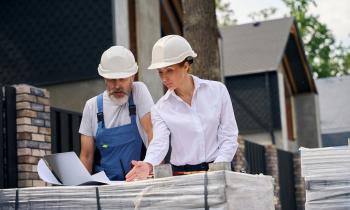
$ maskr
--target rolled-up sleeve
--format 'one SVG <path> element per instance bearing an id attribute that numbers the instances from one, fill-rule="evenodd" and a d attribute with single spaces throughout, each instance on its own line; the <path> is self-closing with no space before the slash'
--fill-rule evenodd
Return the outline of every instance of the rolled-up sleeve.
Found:
<path id="1" fill-rule="evenodd" d="M 87 101 L 84 107 L 83 111 L 82 118 L 79 130 L 79 133 L 88 136 L 94 136 L 92 124 L 92 107 L 91 100 Z"/>
<path id="2" fill-rule="evenodd" d="M 226 87 L 223 84 L 221 88 L 222 100 L 220 118 L 220 122 L 218 130 L 218 139 L 219 149 L 217 159 L 216 157 L 215 162 L 231 162 L 236 151 L 238 147 L 237 136 L 238 138 L 238 129 L 230 96 Z"/>
<path id="3" fill-rule="evenodd" d="M 151 110 L 151 116 L 153 127 L 153 138 L 147 150 L 146 156 L 144 160 L 144 161 L 149 163 L 153 165 L 159 165 L 163 160 L 165 157 L 168 151 L 169 147 L 169 138 L 170 132 L 166 124 L 161 117 L 158 112 L 156 106 L 153 106 Z"/>

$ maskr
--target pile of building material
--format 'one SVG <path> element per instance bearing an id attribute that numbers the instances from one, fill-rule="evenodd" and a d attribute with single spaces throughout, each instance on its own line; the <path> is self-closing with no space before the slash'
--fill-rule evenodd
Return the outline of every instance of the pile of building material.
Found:
<path id="1" fill-rule="evenodd" d="M 42 187 L 11 189 L 6 189 L 0 190 L 0 209 L 48 209 L 52 210 L 57 209 L 82 209 L 86 210 L 91 209 L 139 209 L 218 209 L 251 210 L 270 210 L 274 209 L 273 196 L 273 180 L 271 176 L 245 174 L 228 171 L 211 172 L 180 176 L 146 180 L 129 183 L 123 182 L 118 182 L 113 185 L 93 186 L 64 186 Z"/>
<path id="2" fill-rule="evenodd" d="M 305 210 L 319 210 L 326 209 L 339 210 L 350 209 L 350 146 L 346 146 L 344 147 L 332 147 L 311 149 L 301 148 L 301 164 L 302 174 L 305 178 L 306 190 L 306 197 Z"/>

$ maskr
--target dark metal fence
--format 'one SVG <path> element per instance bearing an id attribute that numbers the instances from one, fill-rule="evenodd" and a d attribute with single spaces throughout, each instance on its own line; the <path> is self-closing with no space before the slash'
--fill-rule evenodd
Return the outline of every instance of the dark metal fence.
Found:
<path id="1" fill-rule="evenodd" d="M 15 88 L 7 86 L 0 86 L 0 188 L 13 188 L 17 187 L 17 157 L 16 124 L 16 92 Z"/>
<path id="2" fill-rule="evenodd" d="M 295 210 L 297 209 L 296 205 L 295 190 L 295 186 L 294 177 L 295 179 L 294 170 L 293 157 L 293 153 L 277 149 L 278 160 L 279 176 L 280 194 L 280 198 L 281 206 L 283 210 Z"/>
<path id="3" fill-rule="evenodd" d="M 258 144 L 252 143 L 254 142 L 245 141 L 245 157 L 247 162 L 247 166 L 248 168 L 246 169 L 248 173 L 253 174 L 258 174 L 263 173 L 264 175 L 266 171 L 265 160 L 265 150 L 264 146 Z"/>
<path id="4" fill-rule="evenodd" d="M 51 120 L 52 142 L 52 153 L 57 153 L 71 151 L 75 151 L 79 157 L 80 151 L 80 135 L 78 132 L 82 116 L 81 113 L 74 112 L 56 108 L 51 108 Z"/>
<path id="5" fill-rule="evenodd" d="M 294 179 L 295 179 L 294 170 L 293 153 L 277 149 L 277 154 L 279 177 L 279 181 L 280 189 L 279 193 L 282 210 L 296 210 L 295 184 Z M 266 174 L 265 148 L 264 146 L 251 142 L 245 140 L 245 154 L 247 169 L 247 173 L 253 174 L 257 174 L 261 173 Z"/>

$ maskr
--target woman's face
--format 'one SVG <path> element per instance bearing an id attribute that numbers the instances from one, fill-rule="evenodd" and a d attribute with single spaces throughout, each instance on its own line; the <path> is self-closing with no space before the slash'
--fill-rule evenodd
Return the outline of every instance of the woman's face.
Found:
<path id="1" fill-rule="evenodd" d="M 184 80 L 188 74 L 189 65 L 186 61 L 183 65 L 181 64 L 176 64 L 166 67 L 159 69 L 158 70 L 160 78 L 163 84 L 169 89 L 174 90 L 180 87 L 184 81 Z"/>

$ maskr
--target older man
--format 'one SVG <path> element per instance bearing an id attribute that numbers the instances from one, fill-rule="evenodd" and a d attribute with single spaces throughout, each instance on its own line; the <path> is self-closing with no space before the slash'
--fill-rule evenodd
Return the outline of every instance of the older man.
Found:
<path id="1" fill-rule="evenodd" d="M 112 180 L 124 180 L 131 167 L 131 160 L 140 160 L 142 147 L 148 144 L 152 137 L 152 126 L 150 116 L 150 110 L 154 103 L 148 90 L 142 82 L 134 82 L 134 76 L 137 72 L 138 68 L 133 55 L 129 50 L 121 46 L 114 46 L 103 52 L 98 69 L 98 74 L 104 78 L 106 86 L 106 90 L 102 93 L 88 100 L 85 105 L 79 132 L 81 135 L 81 149 L 80 158 L 83 163 L 89 172 L 94 172 L 105 171 L 107 176 Z"/>

